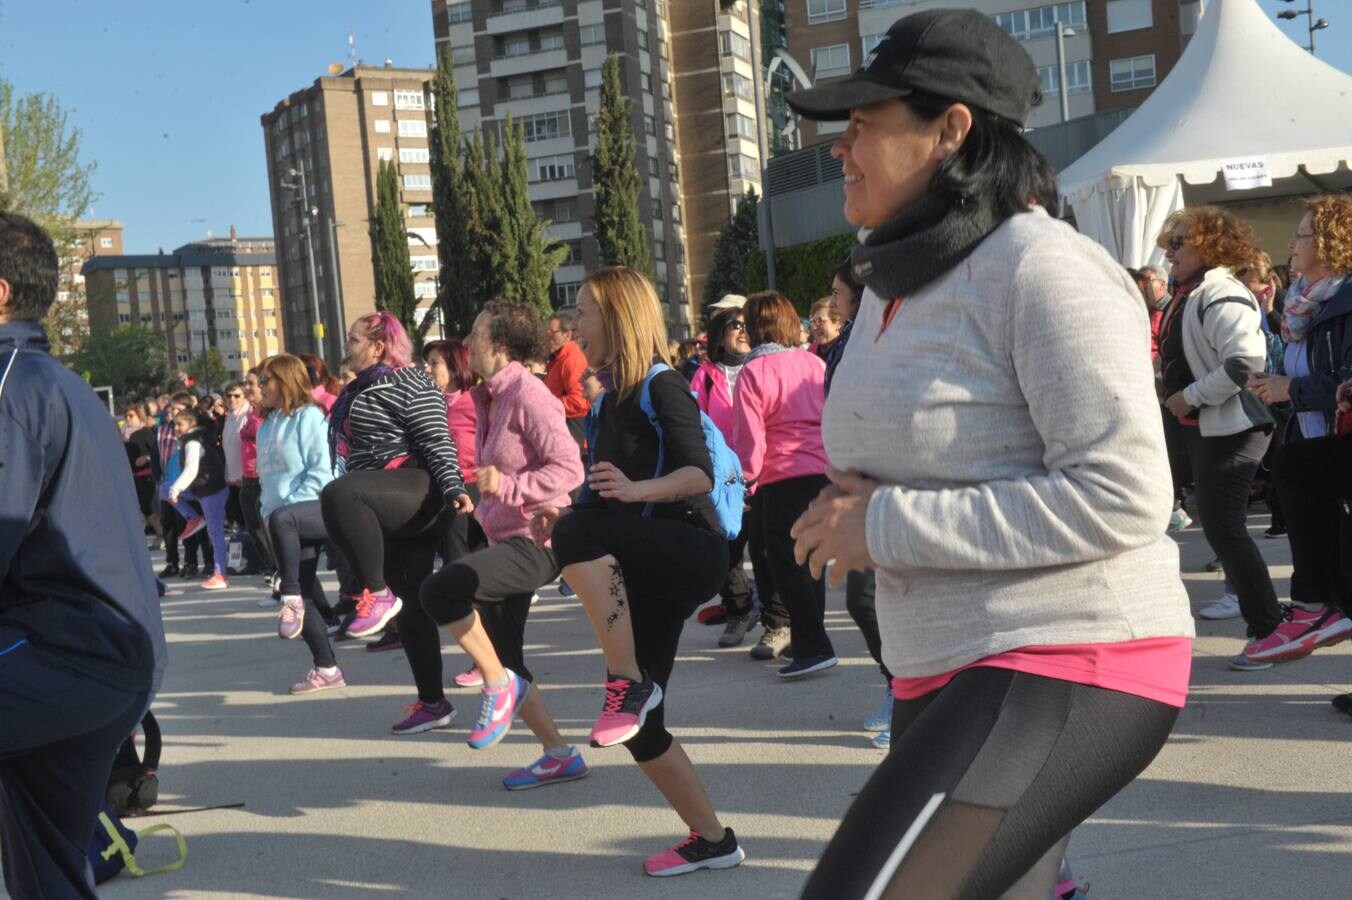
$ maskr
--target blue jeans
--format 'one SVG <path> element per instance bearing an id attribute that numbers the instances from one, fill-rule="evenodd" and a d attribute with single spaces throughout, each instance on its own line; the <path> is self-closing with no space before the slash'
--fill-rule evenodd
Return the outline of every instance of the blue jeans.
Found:
<path id="1" fill-rule="evenodd" d="M 197 517 L 196 510 L 189 505 L 189 501 L 195 501 L 200 504 L 214 554 L 214 563 L 215 573 L 225 577 L 228 558 L 228 551 L 224 531 L 225 509 L 228 497 L 228 489 L 223 489 L 213 494 L 199 497 L 185 490 L 178 495 L 178 499 L 172 505 L 188 522 Z"/>

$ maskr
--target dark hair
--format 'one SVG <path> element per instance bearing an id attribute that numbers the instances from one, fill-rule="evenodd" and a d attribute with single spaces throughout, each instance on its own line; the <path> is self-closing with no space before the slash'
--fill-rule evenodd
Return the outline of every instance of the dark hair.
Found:
<path id="1" fill-rule="evenodd" d="M 861 301 L 864 285 L 853 276 L 853 269 L 848 256 L 845 261 L 832 272 L 831 279 L 838 279 L 852 291 L 853 297 L 853 305 L 856 312 Z"/>
<path id="2" fill-rule="evenodd" d="M 538 311 L 533 305 L 496 300 L 485 304 L 482 312 L 490 317 L 489 338 L 492 343 L 504 347 L 510 359 L 521 363 L 548 358 L 548 348 Z"/>
<path id="3" fill-rule="evenodd" d="M 725 350 L 723 344 L 728 328 L 738 317 L 743 315 L 743 310 L 739 308 L 719 309 L 709 321 L 707 329 L 707 355 L 710 361 L 717 363 L 723 363 Z"/>
<path id="4" fill-rule="evenodd" d="M 748 340 L 753 348 L 768 343 L 776 343 L 786 347 L 797 347 L 803 326 L 802 321 L 790 300 L 776 291 L 763 291 L 749 295 L 742 311 L 746 324 Z"/>
<path id="5" fill-rule="evenodd" d="M 976 107 L 969 106 L 972 117 L 971 129 L 958 149 L 941 163 L 930 184 L 930 190 L 947 192 L 961 199 L 988 197 L 999 220 L 1027 211 L 1033 202 L 1051 211 L 1057 210 L 1058 200 L 1055 170 L 1046 158 L 1024 138 L 1021 125 Z M 940 118 L 956 101 L 924 92 L 915 92 L 901 99 L 917 116 L 928 122 Z"/>
<path id="6" fill-rule="evenodd" d="M 337 378 L 332 375 L 325 362 L 319 357 L 313 354 L 304 353 L 295 355 L 304 364 L 311 387 L 323 387 L 328 393 L 336 395 L 341 392 L 342 387 Z"/>
<path id="7" fill-rule="evenodd" d="M 430 360 L 433 355 L 439 356 L 445 363 L 451 376 L 451 382 L 456 390 L 466 390 L 475 385 L 479 379 L 470 368 L 468 349 L 460 339 L 453 338 L 448 340 L 434 340 L 425 344 L 422 351 L 424 361 Z"/>
<path id="8" fill-rule="evenodd" d="M 41 321 L 57 296 L 59 261 L 53 242 L 44 230 L 31 220 L 16 214 L 0 212 L 0 278 L 10 284 L 10 317 L 17 320 Z"/>

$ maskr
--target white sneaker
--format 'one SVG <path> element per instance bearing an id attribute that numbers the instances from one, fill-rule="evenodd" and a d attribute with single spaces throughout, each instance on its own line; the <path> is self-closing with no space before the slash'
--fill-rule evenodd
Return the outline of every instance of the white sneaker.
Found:
<path id="1" fill-rule="evenodd" d="M 1232 593 L 1225 593 L 1216 601 L 1200 610 L 1198 614 L 1201 618 L 1212 620 L 1221 620 L 1239 617 L 1241 613 L 1238 597 Z"/>

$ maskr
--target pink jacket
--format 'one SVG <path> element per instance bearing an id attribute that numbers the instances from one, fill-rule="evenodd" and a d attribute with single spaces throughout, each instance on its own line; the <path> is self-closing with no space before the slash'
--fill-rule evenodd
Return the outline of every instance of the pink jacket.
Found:
<path id="1" fill-rule="evenodd" d="M 707 414 L 727 440 L 732 435 L 734 414 L 733 407 L 733 396 L 729 389 L 726 376 L 721 367 L 706 358 L 700 365 L 691 381 L 691 388 L 695 395 L 699 408 Z"/>
<path id="2" fill-rule="evenodd" d="M 470 391 L 457 391 L 446 394 L 449 429 L 457 448 L 457 457 L 463 480 L 467 484 L 474 483 L 476 479 L 477 427 L 477 410 L 475 401 Z"/>
<path id="3" fill-rule="evenodd" d="M 736 378 L 734 422 L 729 444 L 742 462 L 744 477 L 750 482 L 769 484 L 797 477 L 823 474 L 829 465 L 822 441 L 821 420 L 825 399 L 825 363 L 809 351 L 795 348 L 773 350 L 758 355 L 755 350 Z"/>
<path id="4" fill-rule="evenodd" d="M 494 465 L 500 473 L 500 487 L 497 495 L 482 495 L 474 514 L 492 545 L 514 537 L 530 535 L 530 520 L 538 509 L 548 506 L 563 508 L 570 506 L 569 492 L 581 484 L 584 474 L 576 443 L 568 431 L 561 401 L 537 378 L 514 361 L 490 379 L 471 389 L 477 414 L 476 466 Z"/>

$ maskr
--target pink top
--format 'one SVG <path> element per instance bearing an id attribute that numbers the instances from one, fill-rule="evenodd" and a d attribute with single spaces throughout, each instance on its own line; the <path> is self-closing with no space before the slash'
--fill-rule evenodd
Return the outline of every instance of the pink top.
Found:
<path id="1" fill-rule="evenodd" d="M 478 425 L 476 455 L 479 467 L 494 465 L 500 474 L 500 487 L 495 495 L 482 495 L 474 513 L 491 544 L 530 535 L 530 522 L 535 512 L 544 507 L 567 508 L 570 504 L 569 492 L 582 483 L 584 475 L 577 444 L 567 429 L 562 402 L 537 378 L 515 361 L 491 378 L 470 390 L 476 409 Z"/>
<path id="2" fill-rule="evenodd" d="M 755 350 L 737 376 L 735 390 L 734 421 L 729 444 L 741 461 L 745 478 L 750 482 L 769 484 L 792 478 L 825 473 L 828 463 L 822 440 L 821 420 L 825 397 L 825 363 L 807 350 L 794 348 L 758 354 Z"/>
<path id="3" fill-rule="evenodd" d="M 311 395 L 327 417 L 329 414 L 333 405 L 337 401 L 337 396 L 331 393 L 322 385 L 312 387 Z"/>
<path id="4" fill-rule="evenodd" d="M 734 413 L 732 393 L 729 389 L 726 375 L 719 365 L 707 359 L 702 361 L 691 381 L 691 388 L 695 395 L 699 408 L 706 413 L 726 439 L 732 434 Z"/>
<path id="5" fill-rule="evenodd" d="M 917 678 L 892 678 L 893 696 L 899 700 L 912 700 L 944 687 L 960 672 L 975 667 L 1002 668 L 1126 693 L 1181 708 L 1186 702 L 1192 656 L 1192 639 L 1187 637 L 1161 637 L 1115 643 L 1030 646 L 996 655 L 943 674 Z"/>
<path id="6" fill-rule="evenodd" d="M 240 450 L 242 469 L 242 477 L 247 478 L 258 478 L 257 461 L 257 431 L 263 419 L 252 408 L 240 431 Z"/>
<path id="7" fill-rule="evenodd" d="M 463 480 L 467 484 L 473 483 L 477 480 L 475 475 L 477 412 L 474 399 L 469 391 L 454 391 L 446 395 L 449 429 L 456 445 L 458 461 Z"/>

